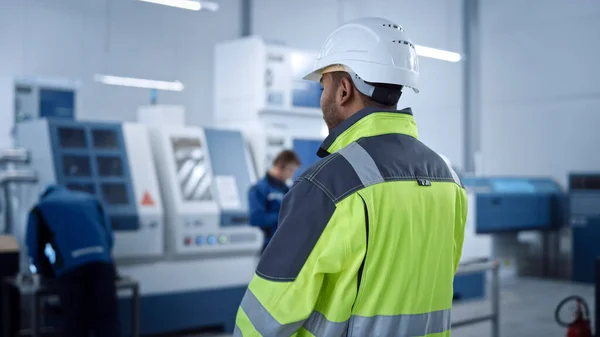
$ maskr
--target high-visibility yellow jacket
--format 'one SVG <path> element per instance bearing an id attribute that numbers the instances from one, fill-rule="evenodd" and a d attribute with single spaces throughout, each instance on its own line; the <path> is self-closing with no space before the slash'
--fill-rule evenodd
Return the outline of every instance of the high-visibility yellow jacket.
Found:
<path id="1" fill-rule="evenodd" d="M 329 337 L 348 336 L 358 337 L 379 336 L 391 337 L 450 336 L 450 312 L 453 294 L 453 279 L 457 269 L 462 249 L 467 211 L 467 196 L 458 177 L 439 155 L 418 140 L 416 125 L 410 109 L 399 111 L 385 111 L 368 108 L 355 114 L 331 132 L 317 153 L 323 158 L 300 177 L 284 199 L 279 219 L 279 228 L 261 259 L 238 312 L 234 336 L 254 337 L 305 336 Z"/>

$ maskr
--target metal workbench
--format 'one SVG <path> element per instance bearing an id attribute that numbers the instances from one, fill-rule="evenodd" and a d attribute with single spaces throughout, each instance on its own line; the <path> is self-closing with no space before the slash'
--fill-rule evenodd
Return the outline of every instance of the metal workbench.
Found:
<path id="1" fill-rule="evenodd" d="M 491 337 L 500 337 L 499 319 L 500 311 L 500 296 L 499 273 L 499 264 L 496 260 L 491 262 L 473 263 L 462 265 L 458 267 L 457 275 L 461 275 L 473 273 L 490 272 L 492 273 L 489 296 L 491 303 L 491 313 L 473 317 L 462 320 L 452 322 L 451 325 L 452 329 L 465 326 L 476 324 L 487 321 L 491 321 Z"/>
<path id="2" fill-rule="evenodd" d="M 9 307 L 8 297 L 11 289 L 17 289 L 21 297 L 31 295 L 32 304 L 32 308 L 30 316 L 30 331 L 29 335 L 33 337 L 41 337 L 41 331 L 44 314 L 42 305 L 44 301 L 51 297 L 58 296 L 57 288 L 50 284 L 32 280 L 24 281 L 16 277 L 10 277 L 3 280 L 2 286 L 3 296 L 3 311 L 2 324 L 4 331 L 4 336 L 9 336 L 10 324 L 15 322 L 10 322 Z M 131 292 L 132 309 L 131 316 L 132 337 L 140 337 L 139 314 L 139 285 L 137 281 L 125 277 L 115 280 L 117 291 L 126 290 Z"/>

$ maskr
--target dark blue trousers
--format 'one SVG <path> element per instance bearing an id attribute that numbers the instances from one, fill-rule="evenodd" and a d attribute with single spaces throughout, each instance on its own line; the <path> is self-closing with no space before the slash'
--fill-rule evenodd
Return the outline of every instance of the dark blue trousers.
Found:
<path id="1" fill-rule="evenodd" d="M 115 284 L 116 276 L 114 265 L 106 263 L 91 263 L 79 267 L 60 276 L 57 280 L 64 323 L 62 337 L 88 337 L 91 332 L 95 332 L 95 337 L 119 337 L 119 326 L 116 288 Z"/>

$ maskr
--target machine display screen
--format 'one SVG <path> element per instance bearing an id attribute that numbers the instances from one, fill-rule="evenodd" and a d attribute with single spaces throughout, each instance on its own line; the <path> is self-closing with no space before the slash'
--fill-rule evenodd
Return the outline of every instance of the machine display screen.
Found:
<path id="1" fill-rule="evenodd" d="M 206 154 L 206 149 L 204 149 L 200 139 L 196 138 L 182 137 L 184 138 L 174 137 L 171 138 L 177 178 L 183 200 L 188 201 L 209 201 L 213 199 L 211 188 L 211 181 Z"/>
<path id="2" fill-rule="evenodd" d="M 98 175 L 101 177 L 122 177 L 124 174 L 123 164 L 121 158 L 117 156 L 99 156 L 95 158 L 98 170 Z"/>
<path id="3" fill-rule="evenodd" d="M 113 130 L 93 130 L 92 133 L 93 144 L 94 148 L 101 149 L 118 149 L 118 140 L 116 132 Z"/>
<path id="4" fill-rule="evenodd" d="M 79 128 L 62 127 L 58 129 L 60 146 L 63 148 L 86 148 L 87 146 L 86 136 L 84 130 Z"/>
<path id="5" fill-rule="evenodd" d="M 91 177 L 92 172 L 91 171 L 90 158 L 87 156 L 69 155 L 65 155 L 62 157 L 63 167 L 63 172 L 64 176 L 69 177 Z"/>
<path id="6" fill-rule="evenodd" d="M 126 185 L 122 183 L 101 183 L 102 194 L 102 198 L 105 203 L 116 206 L 121 205 L 125 205 L 129 204 L 127 193 Z"/>

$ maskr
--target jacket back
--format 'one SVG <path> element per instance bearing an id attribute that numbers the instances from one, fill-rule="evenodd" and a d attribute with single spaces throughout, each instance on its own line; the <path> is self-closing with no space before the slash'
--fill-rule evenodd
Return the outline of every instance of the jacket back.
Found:
<path id="1" fill-rule="evenodd" d="M 109 219 L 97 198 L 87 193 L 69 190 L 60 186 L 42 198 L 30 213 L 27 226 L 27 244 L 29 254 L 38 270 L 48 269 L 45 251 L 46 244 L 50 245 L 54 251 L 55 257 L 54 262 L 49 265 L 56 277 L 83 264 L 100 261 L 112 263 L 111 252 L 113 245 L 113 235 Z"/>

